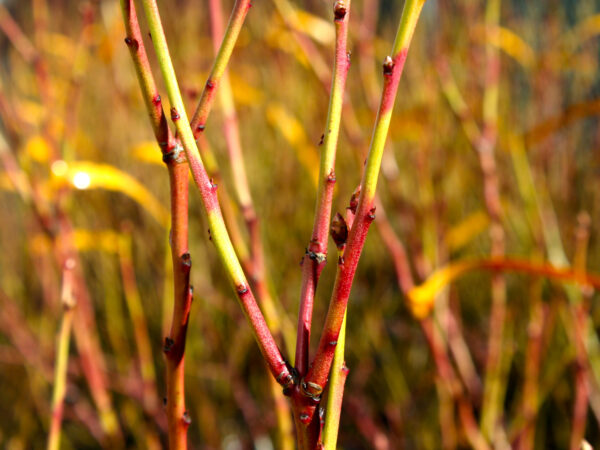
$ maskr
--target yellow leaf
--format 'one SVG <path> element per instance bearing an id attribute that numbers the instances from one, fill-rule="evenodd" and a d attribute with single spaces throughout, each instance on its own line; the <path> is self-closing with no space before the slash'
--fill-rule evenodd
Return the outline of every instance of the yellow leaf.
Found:
<path id="1" fill-rule="evenodd" d="M 296 9 L 295 15 L 291 16 L 293 19 L 292 25 L 298 30 L 309 36 L 316 41 L 323 45 L 329 45 L 333 43 L 335 39 L 335 30 L 333 25 L 329 22 L 321 18 L 302 10 Z"/>
<path id="2" fill-rule="evenodd" d="M 50 148 L 48 144 L 44 138 L 38 135 L 39 136 L 34 136 L 28 139 L 25 145 L 24 151 L 29 157 L 35 161 L 40 162 L 47 162 L 50 158 Z"/>
<path id="3" fill-rule="evenodd" d="M 240 76 L 230 72 L 229 77 L 233 92 L 236 103 L 244 105 L 255 105 L 263 102 L 263 92 L 248 84 L 247 80 Z M 245 73 L 243 69 L 240 73 Z"/>
<path id="4" fill-rule="evenodd" d="M 120 234 L 112 230 L 93 231 L 82 229 L 75 229 L 73 233 L 73 239 L 75 247 L 80 251 L 87 251 L 98 250 L 114 254 L 118 253 L 119 249 Z"/>
<path id="5" fill-rule="evenodd" d="M 72 243 L 78 251 L 84 252 L 87 251 L 102 251 L 112 254 L 117 254 L 119 251 L 119 246 L 122 235 L 112 230 L 105 230 L 97 231 L 82 229 L 78 229 L 73 230 L 73 234 L 71 236 L 60 234 L 59 239 L 63 240 L 56 243 L 60 246 L 66 246 L 65 239 L 72 239 Z M 44 253 L 49 251 L 52 243 L 46 234 L 41 233 L 36 235 L 29 241 L 32 252 L 37 254 Z"/>
<path id="6" fill-rule="evenodd" d="M 87 162 L 68 162 L 63 176 L 53 174 L 57 180 L 65 180 L 71 185 L 81 190 L 88 189 L 104 189 L 123 193 L 137 202 L 164 227 L 168 227 L 170 221 L 170 217 L 166 208 L 140 183 L 128 174 L 110 165 Z"/>
<path id="7" fill-rule="evenodd" d="M 131 148 L 130 152 L 133 157 L 141 161 L 148 163 L 160 165 L 164 164 L 162 160 L 162 154 L 159 147 L 155 141 L 144 141 L 137 144 Z"/>
<path id="8" fill-rule="evenodd" d="M 592 286 L 600 289 L 600 276 L 568 268 L 559 268 L 546 264 L 535 263 L 527 260 L 504 258 L 491 258 L 476 260 L 466 260 L 454 262 L 435 271 L 426 281 L 410 290 L 407 295 L 410 307 L 414 316 L 419 319 L 425 318 L 433 309 L 435 298 L 439 292 L 466 272 L 478 269 L 502 272 L 518 272 L 547 278 L 553 280 Z"/>
<path id="9" fill-rule="evenodd" d="M 318 186 L 318 180 L 319 158 L 315 149 L 310 143 L 302 126 L 299 121 L 288 112 L 282 104 L 270 103 L 267 107 L 267 119 L 272 126 L 278 129 L 294 150 L 299 161 L 309 173 L 313 181 L 315 187 Z"/>
<path id="10" fill-rule="evenodd" d="M 450 251 L 455 251 L 463 247 L 467 244 L 483 231 L 486 230 L 489 224 L 489 216 L 484 212 L 480 210 L 470 215 L 461 222 L 451 228 L 447 233 L 445 237 L 446 244 Z"/>
<path id="11" fill-rule="evenodd" d="M 451 264 L 436 271 L 422 284 L 411 289 L 408 294 L 409 305 L 414 316 L 419 319 L 423 319 L 430 313 L 433 308 L 436 295 L 444 288 L 460 275 L 470 269 L 476 266 L 476 262 L 470 261 L 464 261 Z"/>
<path id="12" fill-rule="evenodd" d="M 59 33 L 46 33 L 43 42 L 45 52 L 49 54 L 66 60 L 71 61 L 76 51 L 76 43 L 67 36 Z"/>
<path id="13" fill-rule="evenodd" d="M 513 31 L 507 28 L 499 26 L 492 27 L 487 34 L 485 25 L 476 25 L 473 30 L 475 39 L 484 42 L 488 39 L 490 44 L 502 50 L 525 68 L 528 69 L 534 65 L 536 58 L 534 50 L 519 36 Z"/>

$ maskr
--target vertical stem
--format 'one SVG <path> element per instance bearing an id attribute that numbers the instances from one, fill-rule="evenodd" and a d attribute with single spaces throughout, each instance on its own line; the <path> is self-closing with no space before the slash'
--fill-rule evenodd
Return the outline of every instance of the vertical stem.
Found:
<path id="1" fill-rule="evenodd" d="M 333 190 L 336 179 L 335 174 L 335 161 L 345 86 L 349 64 L 349 57 L 347 49 L 347 40 L 349 17 L 350 1 L 337 0 L 334 6 L 334 21 L 336 32 L 336 38 L 334 66 L 326 127 L 323 139 L 323 149 L 321 155 L 317 197 L 313 227 L 311 238 L 302 262 L 302 282 L 297 333 L 295 360 L 295 366 L 301 376 L 305 375 L 308 368 L 310 335 L 314 298 L 319 278 L 326 261 Z"/>
<path id="2" fill-rule="evenodd" d="M 386 140 L 399 82 L 413 34 L 425 0 L 407 0 L 404 7 L 391 57 L 386 57 L 383 67 L 384 83 L 381 100 L 364 173 L 362 178 L 360 195 L 357 206 L 355 219 L 350 231 L 343 259 L 339 261 L 337 275 L 323 331 L 313 363 L 300 385 L 310 389 L 307 397 L 311 399 L 321 391 L 326 383 L 332 362 L 356 269 L 369 227 L 375 217 L 374 198 L 384 145 Z M 316 407 L 307 401 L 300 412 L 303 423 L 310 424 Z"/>
<path id="3" fill-rule="evenodd" d="M 483 175 L 485 204 L 491 220 L 490 236 L 491 240 L 491 257 L 500 259 L 504 254 L 504 232 L 501 221 L 501 209 L 497 170 L 494 154 L 497 138 L 497 127 L 500 60 L 498 49 L 492 45 L 490 35 L 499 22 L 501 0 L 492 0 L 487 3 L 485 18 L 487 42 L 486 51 L 486 74 L 483 107 L 484 126 L 477 148 Z M 488 340 L 488 350 L 481 419 L 481 428 L 485 438 L 492 439 L 501 414 L 504 394 L 504 388 L 502 380 L 502 344 L 504 340 L 504 331 L 506 316 L 506 288 L 504 275 L 494 274 L 492 278 L 492 306 L 490 316 L 490 332 Z"/>
<path id="4" fill-rule="evenodd" d="M 585 435 L 586 421 L 589 401 L 588 400 L 590 393 L 588 377 L 588 368 L 589 362 L 586 354 L 583 333 L 575 332 L 579 335 L 575 340 L 577 367 L 576 365 L 575 384 L 575 396 L 573 408 L 573 412 L 572 429 L 570 443 L 570 447 L 572 450 L 580 448 L 581 443 Z M 585 212 L 578 215 L 578 225 L 576 233 L 576 251 L 574 259 L 574 270 L 578 273 L 585 274 L 587 258 L 587 248 L 589 241 L 590 229 L 590 216 Z M 573 316 L 573 322 L 576 329 L 585 330 L 587 313 L 585 305 L 585 292 L 582 288 L 577 302 L 571 306 L 571 312 Z"/>
<path id="5" fill-rule="evenodd" d="M 167 124 L 161 101 L 151 70 L 141 34 L 133 0 L 120 0 L 125 23 L 127 36 L 125 41 L 130 50 L 140 86 L 156 139 L 163 154 L 163 160 L 167 165 L 169 176 L 171 207 L 171 232 L 170 239 L 173 274 L 173 288 L 174 294 L 172 322 L 169 336 L 165 340 L 164 350 L 166 355 L 166 407 L 169 447 L 173 449 L 187 449 L 187 430 L 191 419 L 185 410 L 184 357 L 187 328 L 192 298 L 192 290 L 190 282 L 191 259 L 188 252 L 188 165 L 185 159 L 181 157 L 181 145 L 173 136 Z"/>
<path id="6" fill-rule="evenodd" d="M 57 349 L 55 363 L 54 386 L 52 400 L 52 411 L 50 428 L 47 445 L 47 450 L 58 450 L 60 443 L 60 437 L 67 380 L 67 374 L 70 338 L 73 319 L 73 314 L 76 301 L 73 295 L 73 276 L 72 271 L 75 263 L 73 259 L 68 259 L 65 264 L 63 270 L 63 280 L 61 302 L 64 309 L 60 329 L 57 340 Z"/>
<path id="7" fill-rule="evenodd" d="M 147 413 L 154 418 L 158 418 L 159 413 L 159 407 L 158 398 L 156 390 L 156 380 L 154 364 L 152 356 L 152 349 L 147 322 L 142 302 L 138 288 L 133 264 L 132 245 L 131 235 L 127 232 L 119 237 L 118 250 L 121 274 L 126 303 L 128 308 L 133 328 L 143 386 L 142 390 L 143 394 L 143 405 Z"/>
<path id="8" fill-rule="evenodd" d="M 344 358 L 346 330 L 346 315 L 345 313 L 339 336 L 332 365 L 330 378 L 325 421 L 323 436 L 324 450 L 335 450 L 337 442 L 339 426 L 345 383 L 349 370 L 346 365 Z"/>

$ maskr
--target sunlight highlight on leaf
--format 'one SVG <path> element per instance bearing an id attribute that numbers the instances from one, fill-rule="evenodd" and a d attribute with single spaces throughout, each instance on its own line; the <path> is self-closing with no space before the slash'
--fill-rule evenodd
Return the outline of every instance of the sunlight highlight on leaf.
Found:
<path id="1" fill-rule="evenodd" d="M 57 180 L 62 179 L 66 180 L 72 185 L 80 189 L 103 189 L 120 192 L 126 195 L 134 200 L 150 213 L 159 223 L 165 227 L 169 226 L 169 214 L 166 208 L 140 183 L 128 174 L 112 166 L 104 164 L 98 164 L 90 162 L 69 162 L 64 178 L 55 176 Z"/>

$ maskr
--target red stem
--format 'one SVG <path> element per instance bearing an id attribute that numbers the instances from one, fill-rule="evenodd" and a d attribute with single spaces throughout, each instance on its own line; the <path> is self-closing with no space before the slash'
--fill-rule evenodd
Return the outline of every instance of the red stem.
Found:
<path id="1" fill-rule="evenodd" d="M 323 155 L 320 176 L 326 178 L 319 180 L 319 190 L 311 239 L 302 262 L 303 267 L 301 292 L 297 333 L 295 365 L 300 376 L 304 376 L 308 370 L 310 337 L 314 299 L 318 282 L 322 271 L 326 263 L 333 194 L 336 179 L 334 170 L 337 141 L 337 132 L 332 135 L 332 129 L 326 129 L 325 134 L 325 152 L 330 151 L 332 156 Z M 336 29 L 336 38 L 334 68 L 331 86 L 331 95 L 339 94 L 343 98 L 347 75 L 350 64 L 347 48 L 347 40 L 349 17 L 348 5 L 336 1 L 334 8 L 334 21 Z M 327 127 L 336 127 L 339 131 L 339 119 L 332 116 L 334 104 L 338 99 L 331 97 L 329 110 Z M 329 122 L 332 117 L 335 123 Z M 335 142 L 328 141 L 335 138 Z M 331 157 L 330 167 L 328 161 Z"/>
<path id="2" fill-rule="evenodd" d="M 223 72 L 215 74 L 217 68 L 214 65 L 200 98 L 197 108 L 191 121 L 191 128 L 196 140 L 200 134 L 204 132 L 207 119 L 215 99 L 217 87 L 221 78 Z M 249 10 L 251 6 L 251 0 L 237 0 L 234 6 L 229 23 L 229 28 L 234 33 L 238 34 Z"/>
<path id="3" fill-rule="evenodd" d="M 185 405 L 184 358 L 186 335 L 192 299 L 192 289 L 190 282 L 191 259 L 188 250 L 188 165 L 179 149 L 181 144 L 174 138 L 168 126 L 162 106 L 161 98 L 156 87 L 141 34 L 133 0 L 126 0 L 122 2 L 127 34 L 125 41 L 130 50 L 155 136 L 163 154 L 163 160 L 167 165 L 169 176 L 171 207 L 171 232 L 170 239 L 174 281 L 174 296 L 172 324 L 169 337 L 165 338 L 164 349 L 166 357 L 166 408 L 168 428 L 169 447 L 173 449 L 187 449 L 187 431 L 190 421 Z"/>
<path id="4" fill-rule="evenodd" d="M 340 329 L 347 306 L 349 296 L 358 263 L 370 225 L 375 218 L 374 197 L 365 195 L 365 192 L 361 192 L 358 206 L 353 225 L 350 230 L 344 256 L 338 263 L 338 271 L 323 331 L 315 357 L 301 385 L 312 389 L 311 386 L 318 386 L 321 390 L 326 384 L 334 354 Z M 407 53 L 407 48 L 396 54 L 391 69 L 384 69 L 384 84 L 378 117 L 391 113 L 397 90 Z M 308 397 L 301 412 L 307 424 L 311 421 L 315 410 L 315 406 Z"/>

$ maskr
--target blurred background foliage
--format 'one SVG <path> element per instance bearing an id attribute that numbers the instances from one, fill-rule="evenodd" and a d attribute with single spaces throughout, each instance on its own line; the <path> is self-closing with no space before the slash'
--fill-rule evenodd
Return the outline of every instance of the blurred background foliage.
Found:
<path id="1" fill-rule="evenodd" d="M 61 271 L 55 255 L 62 234 L 49 232 L 58 222 L 77 250 L 94 321 L 88 329 L 102 355 L 108 406 L 89 385 L 78 346 L 73 342 L 69 364 L 63 448 L 91 448 L 112 445 L 138 448 L 164 445 L 162 341 L 171 315 L 168 182 L 147 118 L 127 49 L 118 1 L 35 0 L 4 3 L 0 10 L 0 143 L 3 166 L 0 175 L 0 446 L 10 449 L 43 447 L 48 430 L 56 334 L 60 320 Z M 401 83 L 382 171 L 380 193 L 389 223 L 405 245 L 417 283 L 455 259 L 488 257 L 491 248 L 482 173 L 468 132 L 482 122 L 486 43 L 500 50 L 498 137 L 496 151 L 507 256 L 566 266 L 583 257 L 582 271 L 600 272 L 600 245 L 595 231 L 600 220 L 599 153 L 600 76 L 599 69 L 600 2 L 593 0 L 502 1 L 500 27 L 491 35 L 484 30 L 485 1 L 428 0 L 424 8 Z M 319 143 L 327 110 L 327 87 L 334 40 L 330 2 L 274 0 L 254 3 L 229 66 L 250 186 L 261 223 L 270 287 L 276 298 L 286 340 L 281 346 L 292 361 L 301 275 L 299 265 L 312 225 Z M 460 424 L 457 403 L 446 397 L 431 352 L 398 284 L 394 264 L 378 228 L 371 229 L 354 284 L 349 308 L 346 359 L 349 370 L 338 444 L 342 448 L 433 448 L 469 445 Z M 187 343 L 187 402 L 192 422 L 188 434 L 192 448 L 276 448 L 274 415 L 265 367 L 208 238 L 198 195 L 191 190 L 190 235 L 194 297 Z M 600 322 L 597 296 L 592 290 L 520 274 L 507 274 L 507 330 L 502 346 L 507 357 L 501 433 L 493 445 L 515 443 L 527 425 L 533 424 L 536 448 L 567 448 L 571 435 L 577 376 L 583 372 L 591 404 L 599 397 L 598 352 L 591 337 L 582 360 L 577 350 L 577 323 L 571 314 L 578 304 L 593 337 Z M 389 0 L 353 0 L 349 44 L 352 56 L 338 157 L 334 211 L 343 211 L 359 181 L 380 90 L 379 66 L 390 48 L 403 2 Z M 160 4 L 170 48 L 189 111 L 194 109 L 213 59 L 206 2 L 179 0 Z M 478 378 L 484 376 L 490 312 L 490 275 L 475 270 L 441 291 L 436 302 L 453 311 Z M 219 108 L 214 108 L 206 133 L 222 170 L 224 184 L 232 186 Z M 336 268 L 330 262 L 323 273 L 315 306 L 315 335 L 323 322 Z M 528 344 L 539 337 L 539 370 L 533 375 L 539 401 L 527 410 Z M 584 418 L 586 440 L 600 446 L 600 413 L 591 406 Z M 151 349 L 149 362 L 141 349 L 146 339 Z M 474 396 L 475 418 L 481 405 Z M 110 426 L 111 411 L 118 423 Z"/>

